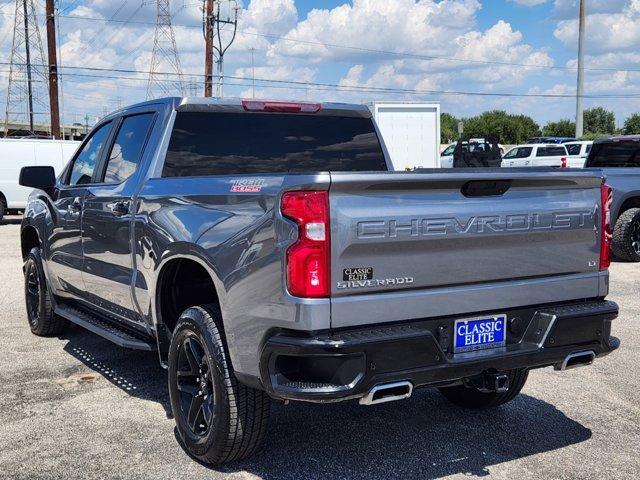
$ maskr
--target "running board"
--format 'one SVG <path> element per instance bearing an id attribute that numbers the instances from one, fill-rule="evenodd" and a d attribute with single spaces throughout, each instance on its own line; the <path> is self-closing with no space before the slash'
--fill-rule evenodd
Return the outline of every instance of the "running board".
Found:
<path id="1" fill-rule="evenodd" d="M 145 334 L 139 334 L 128 329 L 102 319 L 97 316 L 66 305 L 58 305 L 55 309 L 55 313 L 68 320 L 124 348 L 149 351 L 156 351 L 156 343 L 150 338 L 145 338 Z"/>

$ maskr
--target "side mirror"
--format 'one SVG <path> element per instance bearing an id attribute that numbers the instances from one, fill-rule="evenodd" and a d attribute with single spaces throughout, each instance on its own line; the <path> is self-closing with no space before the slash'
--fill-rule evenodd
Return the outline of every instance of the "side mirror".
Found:
<path id="1" fill-rule="evenodd" d="M 19 183 L 21 186 L 45 190 L 54 187 L 56 183 L 55 172 L 54 168 L 50 166 L 33 166 L 31 167 L 23 167 L 20 172 Z"/>

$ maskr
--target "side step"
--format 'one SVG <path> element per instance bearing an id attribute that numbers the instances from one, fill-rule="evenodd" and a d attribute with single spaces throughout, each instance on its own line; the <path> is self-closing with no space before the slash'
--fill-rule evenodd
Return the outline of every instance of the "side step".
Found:
<path id="1" fill-rule="evenodd" d="M 55 313 L 68 320 L 122 347 L 132 349 L 150 351 L 156 351 L 156 345 L 153 339 L 145 337 L 145 335 L 137 333 L 91 314 L 69 306 L 63 305 L 58 305 L 55 309 Z"/>

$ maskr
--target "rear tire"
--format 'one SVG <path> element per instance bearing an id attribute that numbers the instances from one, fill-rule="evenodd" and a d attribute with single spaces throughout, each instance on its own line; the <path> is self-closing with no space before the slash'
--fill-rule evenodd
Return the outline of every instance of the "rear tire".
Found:
<path id="1" fill-rule="evenodd" d="M 0 200 L 0 222 L 2 222 L 5 214 L 6 206 L 3 199 L 1 197 Z"/>
<path id="2" fill-rule="evenodd" d="M 640 262 L 640 208 L 633 208 L 625 211 L 620 215 L 616 223 L 613 234 L 613 242 L 612 249 L 615 256 L 623 260 L 634 262 Z"/>
<path id="3" fill-rule="evenodd" d="M 480 391 L 474 387 L 461 386 L 445 387 L 439 389 L 446 399 L 457 406 L 468 409 L 484 409 L 493 408 L 511 401 L 519 395 L 526 382 L 528 375 L 528 370 L 524 369 L 510 370 L 507 374 L 509 376 L 510 386 L 508 391 L 503 393 L 485 393 Z"/>
<path id="4" fill-rule="evenodd" d="M 259 449 L 265 437 L 270 410 L 270 399 L 265 392 L 245 386 L 238 381 L 230 364 L 224 342 L 220 310 L 214 306 L 188 308 L 180 318 L 174 332 L 169 351 L 168 364 L 169 370 L 168 375 L 170 400 L 179 435 L 188 453 L 208 464 L 218 465 L 248 457 Z"/>
<path id="5" fill-rule="evenodd" d="M 68 325 L 68 321 L 54 313 L 51 295 L 49 291 L 44 273 L 41 257 L 40 249 L 36 247 L 30 251 L 24 266 L 25 284 L 25 296 L 27 315 L 30 327 L 33 334 L 46 337 L 59 335 L 65 330 Z"/>

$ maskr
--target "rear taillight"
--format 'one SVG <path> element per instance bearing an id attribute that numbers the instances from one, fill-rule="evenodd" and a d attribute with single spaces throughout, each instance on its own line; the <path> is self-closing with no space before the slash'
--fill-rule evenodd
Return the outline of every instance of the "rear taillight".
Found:
<path id="1" fill-rule="evenodd" d="M 291 295 L 304 298 L 326 298 L 330 296 L 330 241 L 329 202 L 328 191 L 295 191 L 285 193 L 282 198 L 281 209 L 282 215 L 296 222 L 298 226 L 298 239 L 286 252 L 286 273 L 288 290 Z"/>
<path id="2" fill-rule="evenodd" d="M 269 112 L 292 113 L 318 113 L 322 108 L 322 104 L 317 103 L 299 102 L 266 101 L 263 100 L 243 100 L 242 105 L 245 111 L 258 112 Z"/>
<path id="3" fill-rule="evenodd" d="M 568 168 L 568 161 L 567 157 L 562 157 L 561 160 L 561 168 Z"/>
<path id="4" fill-rule="evenodd" d="M 612 233 L 610 221 L 610 211 L 613 198 L 612 188 L 606 184 L 601 185 L 601 219 L 600 238 L 601 242 L 600 247 L 600 270 L 604 271 L 608 269 L 610 265 L 612 238 Z"/>

